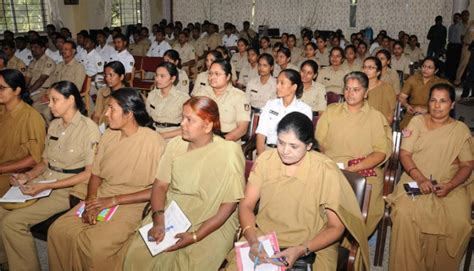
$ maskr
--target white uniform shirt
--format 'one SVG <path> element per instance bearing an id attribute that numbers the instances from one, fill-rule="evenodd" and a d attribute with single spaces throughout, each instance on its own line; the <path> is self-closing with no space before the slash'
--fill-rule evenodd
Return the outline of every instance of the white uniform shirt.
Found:
<path id="1" fill-rule="evenodd" d="M 31 51 L 27 48 L 26 48 L 21 51 L 17 50 L 16 49 L 15 56 L 24 62 L 26 66 L 29 66 L 33 58 Z"/>
<path id="2" fill-rule="evenodd" d="M 99 73 L 102 73 L 104 69 L 104 61 L 99 53 L 94 49 L 93 49 L 86 55 L 85 60 L 82 64 L 83 64 L 86 71 L 87 76 L 93 77 L 95 75 Z"/>
<path id="3" fill-rule="evenodd" d="M 105 63 L 106 63 L 110 62 L 112 58 L 111 58 L 116 52 L 116 50 L 111 46 L 107 44 L 105 44 L 104 47 L 100 47 L 100 45 L 97 46 L 95 50 L 101 55 L 101 57 Z"/>
<path id="4" fill-rule="evenodd" d="M 230 36 L 224 35 L 222 38 L 222 42 L 225 47 L 232 47 L 237 46 L 237 43 L 239 39 L 235 34 L 231 34 Z"/>
<path id="5" fill-rule="evenodd" d="M 57 64 L 63 61 L 63 59 L 59 51 L 60 50 L 53 51 L 48 48 L 47 48 L 45 52 L 45 54 L 49 57 Z"/>
<path id="6" fill-rule="evenodd" d="M 312 121 L 312 111 L 310 106 L 301 101 L 295 97 L 290 105 L 284 107 L 282 98 L 275 99 L 268 101 L 262 109 L 256 133 L 266 136 L 266 144 L 277 144 L 277 126 L 281 119 L 288 114 L 292 112 L 299 112 L 305 114 Z"/>
<path id="7" fill-rule="evenodd" d="M 121 52 L 116 51 L 115 54 L 112 55 L 111 60 L 114 61 L 119 61 L 124 65 L 126 73 L 131 73 L 133 69 L 135 61 L 133 57 L 126 49 Z"/>
<path id="8" fill-rule="evenodd" d="M 172 49 L 172 48 L 169 43 L 165 40 L 162 41 L 159 45 L 157 41 L 153 41 L 146 55 L 146 56 L 151 57 L 163 57 L 164 53 L 168 50 Z"/>
<path id="9" fill-rule="evenodd" d="M 83 64 L 85 60 L 87 53 L 87 51 L 82 47 L 77 45 L 75 58 L 79 63 Z"/>

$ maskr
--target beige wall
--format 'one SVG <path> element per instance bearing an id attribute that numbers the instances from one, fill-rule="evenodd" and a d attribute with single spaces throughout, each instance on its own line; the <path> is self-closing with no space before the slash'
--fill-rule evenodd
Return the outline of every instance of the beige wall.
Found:
<path id="1" fill-rule="evenodd" d="M 100 29 L 107 25 L 104 15 L 104 0 L 79 0 L 79 5 L 64 5 L 64 0 L 56 0 L 58 3 L 60 14 L 65 27 L 68 27 L 74 35 L 82 29 Z M 150 0 L 151 16 L 151 23 L 158 23 L 162 18 L 162 0 Z"/>

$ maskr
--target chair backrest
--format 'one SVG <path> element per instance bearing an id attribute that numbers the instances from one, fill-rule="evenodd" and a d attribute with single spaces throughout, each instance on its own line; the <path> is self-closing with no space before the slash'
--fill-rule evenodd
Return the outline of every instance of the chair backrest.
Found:
<path id="1" fill-rule="evenodd" d="M 134 66 L 135 70 L 139 71 L 140 70 L 142 69 L 143 57 L 141 56 L 137 56 L 133 55 L 135 61 Z"/>
<path id="2" fill-rule="evenodd" d="M 141 69 L 146 72 L 155 72 L 157 67 L 163 62 L 163 58 L 161 57 L 143 57 L 143 61 Z"/>
<path id="3" fill-rule="evenodd" d="M 351 172 L 346 170 L 342 170 L 343 173 L 346 178 L 351 186 L 354 192 L 360 208 L 362 209 L 364 205 L 365 196 L 366 188 L 366 182 L 367 184 L 366 178 L 361 175 L 357 173 Z"/>
<path id="4" fill-rule="evenodd" d="M 257 110 L 252 109 L 251 113 L 250 124 L 249 122 L 249 127 L 245 136 L 244 136 L 247 140 L 253 137 L 254 136 L 258 125 L 260 114 L 260 112 L 255 111 Z"/>
<path id="5" fill-rule="evenodd" d="M 397 102 L 394 110 L 392 126 L 392 131 L 400 131 L 400 125 L 402 109 L 401 103 L 398 100 Z"/>
<path id="6" fill-rule="evenodd" d="M 404 75 L 403 71 L 397 70 L 398 75 L 400 83 L 400 86 L 403 86 L 404 82 Z"/>
<path id="7" fill-rule="evenodd" d="M 254 162 L 253 160 L 246 160 L 245 167 L 245 180 L 247 184 L 248 180 L 248 179 L 253 166 Z"/>
<path id="8" fill-rule="evenodd" d="M 327 105 L 334 103 L 337 103 L 341 101 L 341 96 L 338 94 L 330 91 L 326 93 Z"/>
<path id="9" fill-rule="evenodd" d="M 313 116 L 312 120 L 313 126 L 313 132 L 317 131 L 316 130 L 316 127 L 320 117 L 319 112 L 314 112 L 313 110 Z"/>

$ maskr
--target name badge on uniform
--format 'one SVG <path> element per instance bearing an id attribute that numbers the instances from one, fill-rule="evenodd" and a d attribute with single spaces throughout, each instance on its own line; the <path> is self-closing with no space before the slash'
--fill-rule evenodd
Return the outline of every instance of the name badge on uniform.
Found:
<path id="1" fill-rule="evenodd" d="M 200 85 L 205 86 L 207 85 L 203 82 L 201 82 Z"/>
<path id="2" fill-rule="evenodd" d="M 150 107 L 153 109 L 155 109 L 155 106 L 151 104 L 150 103 Z"/>
<path id="3" fill-rule="evenodd" d="M 279 115 L 279 113 L 275 111 L 271 110 L 270 109 L 269 113 L 274 115 L 277 116 Z"/>
<path id="4" fill-rule="evenodd" d="M 249 111 L 250 109 L 250 105 L 248 104 L 244 104 L 244 109 L 245 111 Z"/>
<path id="5" fill-rule="evenodd" d="M 98 142 L 92 142 L 91 145 L 91 149 L 94 153 L 95 154 L 99 153 L 98 152 Z"/>
<path id="6" fill-rule="evenodd" d="M 60 138 L 54 136 L 50 136 L 50 140 L 52 140 L 56 141 Z"/>
<path id="7" fill-rule="evenodd" d="M 252 89 L 251 92 L 258 93 L 258 91 L 254 89 Z"/>

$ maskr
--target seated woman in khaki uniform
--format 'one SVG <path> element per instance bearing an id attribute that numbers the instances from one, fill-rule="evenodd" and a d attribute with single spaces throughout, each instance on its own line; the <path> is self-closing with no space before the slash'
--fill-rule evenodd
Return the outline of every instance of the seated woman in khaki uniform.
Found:
<path id="1" fill-rule="evenodd" d="M 260 54 L 266 53 L 271 55 L 272 53 L 272 48 L 271 43 L 269 37 L 265 36 L 261 38 L 260 41 L 259 46 L 260 44 Z"/>
<path id="2" fill-rule="evenodd" d="M 250 174 L 244 197 L 239 206 L 239 219 L 243 234 L 250 246 L 250 257 L 253 262 L 258 255 L 260 263 L 270 263 L 283 265 L 274 258 L 285 257 L 290 267 L 295 267 L 307 269 L 308 264 L 313 266 L 313 270 L 336 270 L 339 242 L 344 231 L 347 230 L 357 241 L 361 249 L 358 270 L 368 269 L 368 247 L 364 223 L 353 191 L 334 161 L 322 154 L 312 150 L 316 143 L 314 139 L 312 121 L 302 113 L 292 112 L 284 117 L 277 126 L 278 143 L 276 149 L 267 150 L 258 157 Z M 275 231 L 281 251 L 272 256 L 262 252 L 258 253 L 259 242 L 257 237 Z M 234 253 L 233 252 L 229 270 L 236 270 Z M 310 263 L 314 251 L 317 255 L 314 264 Z M 259 204 L 257 216 L 253 213 L 258 200 Z"/>
<path id="3" fill-rule="evenodd" d="M 240 38 L 237 43 L 237 49 L 238 51 L 232 55 L 231 59 L 231 63 L 236 72 L 238 77 L 240 78 L 240 73 L 244 66 L 247 62 L 247 57 L 248 41 L 244 38 Z"/>
<path id="4" fill-rule="evenodd" d="M 7 69 L 0 71 L 0 127 L 2 127 L 0 134 L 0 195 L 3 195 L 9 187 L 9 175 L 26 169 L 32 167 L 41 162 L 41 155 L 44 149 L 45 131 L 45 122 L 39 113 L 29 105 L 32 103 L 26 88 L 25 78 L 21 72 L 17 70 Z"/>
<path id="5" fill-rule="evenodd" d="M 439 61 L 435 58 L 431 57 L 427 57 L 422 61 L 421 72 L 409 77 L 403 86 L 402 90 L 398 98 L 402 106 L 406 108 L 406 112 L 400 124 L 400 128 L 405 128 L 408 124 L 413 116 L 420 114 L 424 114 L 428 112 L 428 98 L 430 89 L 434 84 L 441 83 L 448 83 L 448 81 L 437 76 Z"/>
<path id="6" fill-rule="evenodd" d="M 221 126 L 221 130 L 226 140 L 235 141 L 240 141 L 241 137 L 244 136 L 247 131 L 250 120 L 250 106 L 246 95 L 240 90 L 232 86 L 231 81 L 232 68 L 229 62 L 223 59 L 219 59 L 214 61 L 209 70 L 209 82 L 210 86 L 194 94 L 196 96 L 205 96 L 211 98 L 217 103 L 219 107 Z"/>
<path id="7" fill-rule="evenodd" d="M 362 61 L 367 57 L 370 55 L 367 51 L 367 43 L 363 42 L 365 41 L 360 41 L 356 48 L 357 48 L 357 58 L 361 60 Z"/>
<path id="8" fill-rule="evenodd" d="M 364 60 L 357 57 L 356 51 L 356 47 L 353 45 L 349 44 L 344 48 L 345 60 L 343 64 L 346 70 L 351 71 L 362 71 L 362 63 Z"/>
<path id="9" fill-rule="evenodd" d="M 330 50 L 330 56 L 329 58 L 330 62 L 330 66 L 322 67 L 316 81 L 326 86 L 327 92 L 331 92 L 338 95 L 342 96 L 343 94 L 344 83 L 343 78 L 350 72 L 343 66 L 344 58 L 344 52 L 342 48 L 338 47 L 335 47 Z"/>
<path id="10" fill-rule="evenodd" d="M 281 42 L 277 42 L 273 45 L 272 49 L 272 53 L 271 54 L 275 61 L 276 62 L 277 62 L 276 59 L 277 61 L 278 52 L 280 48 L 284 47 L 282 43 Z"/>
<path id="11" fill-rule="evenodd" d="M 163 58 L 164 61 L 167 62 L 174 64 L 178 69 L 178 75 L 179 81 L 177 85 L 176 86 L 177 90 L 189 95 L 190 87 L 190 81 L 186 72 L 182 69 L 181 68 L 181 61 L 179 53 L 175 50 L 169 50 L 164 53 Z"/>
<path id="12" fill-rule="evenodd" d="M 401 88 L 400 79 L 398 73 L 390 68 L 391 54 L 390 52 L 384 49 L 381 50 L 376 53 L 376 57 L 381 61 L 382 65 L 381 77 L 380 80 L 381 80 L 390 84 L 391 84 L 395 91 L 397 95 L 400 93 Z"/>
<path id="13" fill-rule="evenodd" d="M 232 75 L 231 80 L 232 80 L 232 84 L 235 85 L 237 84 L 238 77 L 234 66 L 231 61 L 231 57 L 229 52 L 228 49 L 224 46 L 219 46 L 215 49 L 218 51 L 222 54 L 222 58 L 227 61 L 231 64 L 232 71 Z"/>
<path id="14" fill-rule="evenodd" d="M 316 81 L 318 74 L 318 66 L 316 62 L 312 60 L 307 60 L 302 63 L 300 71 L 300 75 L 304 86 L 304 90 L 302 95 L 301 100 L 312 108 L 312 112 L 317 112 L 320 114 L 325 110 L 327 106 L 326 93 L 326 87 Z"/>
<path id="15" fill-rule="evenodd" d="M 298 67 L 294 64 L 290 63 L 292 58 L 292 54 L 290 50 L 288 48 L 284 47 L 280 47 L 277 53 L 277 57 L 275 58 L 277 65 L 275 65 L 273 75 L 274 77 L 278 77 L 278 76 L 282 70 L 288 69 L 292 69 L 296 71 L 299 71 Z"/>
<path id="16" fill-rule="evenodd" d="M 146 107 L 147 111 L 153 120 L 156 131 L 159 132 L 164 139 L 169 139 L 181 134 L 181 132 L 179 128 L 182 117 L 182 106 L 185 101 L 189 99 L 188 95 L 176 89 L 175 86 L 179 80 L 178 79 L 178 68 L 172 63 L 163 62 L 156 68 L 155 82 L 154 89 L 149 94 L 146 100 Z"/>
<path id="17" fill-rule="evenodd" d="M 294 34 L 290 34 L 288 37 L 287 47 L 291 52 L 291 58 L 290 62 L 295 65 L 297 65 L 303 58 L 304 53 L 302 49 L 298 47 L 297 46 L 296 41 L 296 37 Z"/>
<path id="18" fill-rule="evenodd" d="M 317 45 L 311 41 L 304 46 L 304 51 L 305 57 L 297 64 L 298 68 L 301 68 L 302 63 L 308 60 L 312 60 L 316 62 L 317 61 L 316 59 Z"/>
<path id="19" fill-rule="evenodd" d="M 234 235 L 238 225 L 237 204 L 243 196 L 244 184 L 244 158 L 239 145 L 225 140 L 218 136 L 220 132 L 220 124 L 218 106 L 212 99 L 205 97 L 193 97 L 183 105 L 182 137 L 173 138 L 168 144 L 155 179 L 151 200 L 152 212 L 141 224 L 145 225 L 153 221 L 153 226 L 148 233 L 149 238 L 158 242 L 163 241 L 165 220 L 163 212 L 171 201 L 175 201 L 189 219 L 192 225 L 189 231 L 177 234 L 178 242 L 166 251 L 154 257 L 151 256 L 141 236 L 136 234 L 126 256 L 124 270 L 217 270 L 232 247 Z"/>
<path id="20" fill-rule="evenodd" d="M 389 270 L 459 270 L 462 258 L 465 253 L 472 232 L 471 219 L 471 198 L 469 194 L 474 164 L 473 152 L 474 144 L 469 128 L 463 123 L 450 117 L 450 113 L 454 106 L 455 96 L 455 90 L 451 85 L 444 83 L 432 85 L 429 93 L 428 114 L 413 117 L 403 133 L 403 139 L 400 152 L 400 159 L 404 169 L 402 176 L 393 193 L 387 199 L 391 206 L 392 233 L 390 243 Z M 404 187 L 409 182 L 417 184 L 421 191 L 421 195 L 412 196 L 406 193 Z"/>
<path id="21" fill-rule="evenodd" d="M 247 61 L 243 64 L 236 87 L 240 89 L 245 90 L 249 81 L 255 78 L 258 78 L 259 75 L 258 70 L 258 60 L 259 54 L 257 49 L 251 47 L 247 49 Z"/>
<path id="22" fill-rule="evenodd" d="M 208 72 L 211 65 L 215 60 L 223 58 L 222 54 L 218 51 L 217 50 L 214 50 L 207 52 L 205 58 L 205 70 L 197 75 L 193 89 L 190 95 L 194 95 L 194 93 L 198 92 L 202 89 L 209 86 L 208 76 Z"/>
<path id="23" fill-rule="evenodd" d="M 367 76 L 361 72 L 351 72 L 344 77 L 344 103 L 333 104 L 328 107 L 319 120 L 316 129 L 315 136 L 320 146 L 321 151 L 336 162 L 342 164 L 346 170 L 359 173 L 367 178 L 368 183 L 372 184 L 372 191 L 367 220 L 367 234 L 369 235 L 373 233 L 384 212 L 384 202 L 382 197 L 383 181 L 383 173 L 382 166 L 389 157 L 392 150 L 392 133 L 385 116 L 377 110 L 370 106 L 365 100 L 367 94 L 368 82 Z"/>
<path id="24" fill-rule="evenodd" d="M 142 97 L 137 90 L 128 87 L 112 92 L 106 114 L 109 123 L 109 127 L 102 137 L 92 165 L 92 174 L 87 187 L 83 187 L 79 192 L 85 195 L 85 209 L 80 219 L 76 213 L 81 205 L 79 204 L 62 216 L 51 225 L 48 234 L 48 244 L 49 266 L 51 270 L 122 270 L 123 262 L 127 246 L 141 220 L 142 212 L 151 195 L 151 189 L 165 145 L 163 138 L 156 132 L 146 127 L 151 125 L 151 119 L 146 111 L 145 104 Z M 119 206 L 109 221 L 97 221 L 98 215 L 103 209 Z"/>
<path id="25" fill-rule="evenodd" d="M 250 104 L 253 109 L 259 109 L 263 107 L 269 99 L 270 100 L 276 98 L 276 80 L 272 74 L 274 66 L 274 62 L 273 57 L 269 54 L 265 53 L 260 55 L 258 59 L 258 69 L 259 77 L 251 79 L 248 84 L 246 90 L 246 94 Z"/>
<path id="26" fill-rule="evenodd" d="M 83 101 L 77 88 L 71 81 L 61 81 L 53 84 L 49 92 L 49 108 L 56 119 L 51 122 L 48 131 L 45 150 L 42 156 L 42 161 L 25 173 L 11 176 L 11 184 L 19 187 L 23 193 L 29 195 L 35 195 L 47 189 L 53 189 L 52 193 L 47 197 L 34 201 L 27 202 L 30 206 L 9 211 L 3 209 L 8 207 L 0 208 L 1 226 L 1 232 L 3 244 L 0 249 L 5 251 L 11 269 L 21 268 L 25 270 L 40 270 L 40 267 L 30 227 L 43 221 L 53 215 L 71 208 L 69 199 L 71 195 L 81 199 L 85 199 L 85 194 L 80 192 L 86 186 L 91 173 L 91 167 L 100 137 L 100 133 L 98 127 L 87 115 Z M 43 180 L 56 180 L 50 183 L 38 183 Z M 12 209 L 19 206 L 7 206 Z"/>
<path id="27" fill-rule="evenodd" d="M 386 118 L 390 125 L 393 121 L 394 110 L 396 106 L 396 95 L 394 90 L 392 86 L 388 83 L 384 82 L 380 80 L 382 67 L 381 61 L 375 57 L 371 56 L 366 58 L 362 67 L 364 72 L 367 76 L 369 80 L 369 83 L 367 95 L 367 100 L 368 104 L 374 108 L 382 113 Z"/>
<path id="28" fill-rule="evenodd" d="M 114 61 L 107 63 L 104 67 L 104 79 L 107 86 L 98 90 L 96 102 L 95 106 L 95 110 L 91 117 L 97 124 L 102 126 L 103 133 L 105 127 L 107 124 L 107 119 L 105 115 L 107 108 L 109 99 L 112 92 L 125 87 L 126 82 L 124 81 L 125 77 L 125 69 L 122 63 L 118 61 Z"/>

